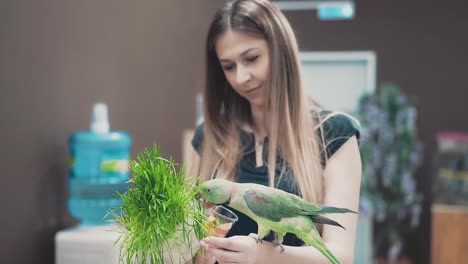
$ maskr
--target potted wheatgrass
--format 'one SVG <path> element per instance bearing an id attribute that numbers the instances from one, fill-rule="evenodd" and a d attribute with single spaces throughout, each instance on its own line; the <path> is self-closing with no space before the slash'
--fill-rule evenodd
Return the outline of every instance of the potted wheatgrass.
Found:
<path id="1" fill-rule="evenodd" d="M 122 207 L 109 213 L 116 218 L 112 221 L 117 223 L 118 230 L 121 234 L 116 243 L 120 245 L 120 261 L 126 263 L 186 263 L 192 259 L 199 247 L 199 240 L 203 238 L 207 231 L 207 218 L 204 212 L 203 204 L 197 197 L 198 193 L 197 180 L 184 177 L 184 167 L 177 164 L 171 159 L 168 160 L 162 157 L 158 147 L 154 145 L 150 150 L 146 149 L 137 155 L 137 161 L 131 161 L 130 169 L 132 176 L 130 181 L 133 186 L 124 194 L 118 193 L 122 200 Z"/>

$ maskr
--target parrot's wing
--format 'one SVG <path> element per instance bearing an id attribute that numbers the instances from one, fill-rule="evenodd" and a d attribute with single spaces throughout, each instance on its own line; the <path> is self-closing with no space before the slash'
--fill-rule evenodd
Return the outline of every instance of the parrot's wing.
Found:
<path id="1" fill-rule="evenodd" d="M 277 222 L 286 217 L 292 217 L 300 215 L 306 215 L 310 214 L 310 211 L 319 211 L 321 207 L 310 203 L 306 211 L 303 207 L 304 201 L 297 197 L 291 194 L 283 192 L 275 192 L 267 193 L 264 191 L 250 189 L 244 193 L 244 199 L 248 208 L 258 216 Z"/>
<path id="2" fill-rule="evenodd" d="M 308 202 L 301 198 L 297 196 L 292 194 L 286 193 L 287 198 L 285 198 L 291 201 L 287 203 L 293 204 L 292 205 L 298 210 L 298 214 L 303 215 L 309 215 L 309 216 L 321 214 L 338 213 L 358 213 L 354 211 L 346 208 L 342 208 L 324 205 L 320 205 Z"/>

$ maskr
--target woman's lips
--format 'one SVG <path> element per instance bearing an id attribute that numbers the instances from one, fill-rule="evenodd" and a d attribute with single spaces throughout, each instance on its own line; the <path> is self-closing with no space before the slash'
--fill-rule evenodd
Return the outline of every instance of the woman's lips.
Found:
<path id="1" fill-rule="evenodd" d="M 249 90 L 248 90 L 245 92 L 249 94 L 256 91 L 260 89 L 259 88 L 263 87 L 262 86 L 261 84 L 260 86 L 258 86 Z"/>

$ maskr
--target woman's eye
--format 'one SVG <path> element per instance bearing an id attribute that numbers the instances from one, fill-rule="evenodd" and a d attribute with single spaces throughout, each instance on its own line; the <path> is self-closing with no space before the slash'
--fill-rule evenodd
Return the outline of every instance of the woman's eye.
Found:
<path id="1" fill-rule="evenodd" d="M 245 59 L 249 62 L 252 62 L 256 60 L 259 56 L 250 56 Z"/>
<path id="2" fill-rule="evenodd" d="M 230 71 L 234 69 L 234 65 L 227 65 L 223 66 L 224 71 Z"/>

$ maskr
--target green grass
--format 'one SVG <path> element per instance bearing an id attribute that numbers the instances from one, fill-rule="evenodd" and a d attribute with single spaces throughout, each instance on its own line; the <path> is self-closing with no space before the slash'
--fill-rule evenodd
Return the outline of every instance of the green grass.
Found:
<path id="1" fill-rule="evenodd" d="M 174 246 L 180 253 L 181 247 L 185 246 L 193 252 L 191 237 L 195 237 L 199 240 L 203 237 L 205 230 L 205 219 L 202 202 L 195 198 L 198 192 L 195 181 L 188 179 L 184 176 L 184 167 L 174 163 L 173 159 L 167 160 L 162 157 L 158 147 L 154 145 L 150 150 L 146 149 L 138 155 L 137 160 L 131 162 L 131 170 L 132 176 L 130 180 L 133 186 L 124 194 L 118 193 L 122 200 L 121 214 L 117 214 L 118 210 L 110 212 L 115 218 L 121 234 L 117 243 L 121 241 L 120 258 L 126 263 L 144 263 L 148 260 L 152 263 L 163 263 L 163 252 L 174 252 Z M 170 256 L 174 258 L 179 256 Z"/>

